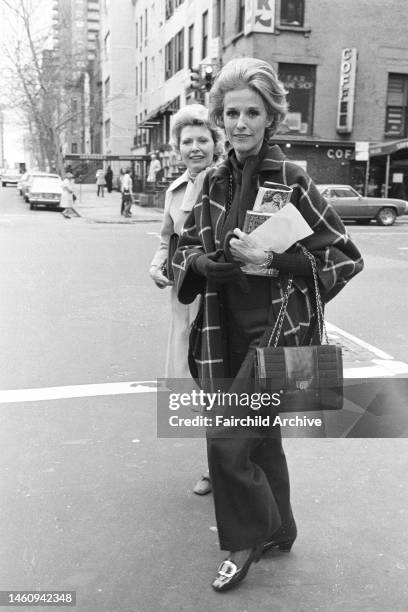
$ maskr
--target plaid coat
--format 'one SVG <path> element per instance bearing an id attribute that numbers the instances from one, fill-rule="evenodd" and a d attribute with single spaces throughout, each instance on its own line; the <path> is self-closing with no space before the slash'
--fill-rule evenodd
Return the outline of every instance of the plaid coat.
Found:
<path id="1" fill-rule="evenodd" d="M 202 193 L 185 223 L 183 232 L 173 262 L 178 299 L 183 303 L 189 303 L 200 293 L 203 297 L 201 310 L 194 325 L 189 357 L 191 374 L 201 382 L 226 377 L 226 353 L 222 306 L 218 287 L 195 273 L 190 264 L 202 253 L 209 254 L 221 248 L 221 232 L 225 218 L 225 208 L 232 163 L 227 159 L 219 166 L 208 173 L 204 181 Z M 301 168 L 285 158 L 277 145 L 271 146 L 265 144 L 257 157 L 248 158 L 245 165 L 251 164 L 249 199 L 246 203 L 246 209 L 252 208 L 258 187 L 267 181 L 285 184 L 293 188 L 291 201 L 298 209 L 315 233 L 301 242 L 315 256 L 323 302 L 327 303 L 340 291 L 349 280 L 363 268 L 363 260 L 358 250 L 349 237 L 339 216 L 320 194 L 308 174 Z M 295 276 L 279 343 L 288 346 L 319 342 L 306 332 L 315 324 L 313 286 L 303 278 Z M 273 312 L 276 316 L 280 309 L 286 284 L 270 280 Z M 299 245 L 295 245 L 290 251 L 297 252 Z"/>

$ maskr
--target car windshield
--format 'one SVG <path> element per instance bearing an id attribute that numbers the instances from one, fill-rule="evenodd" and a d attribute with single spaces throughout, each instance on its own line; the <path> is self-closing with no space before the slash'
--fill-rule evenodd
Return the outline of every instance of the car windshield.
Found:
<path id="1" fill-rule="evenodd" d="M 359 196 L 359 195 L 355 190 L 350 187 L 346 188 L 334 188 L 332 191 L 332 196 L 335 197 L 345 197 L 349 198 L 352 197 L 354 198 Z"/>

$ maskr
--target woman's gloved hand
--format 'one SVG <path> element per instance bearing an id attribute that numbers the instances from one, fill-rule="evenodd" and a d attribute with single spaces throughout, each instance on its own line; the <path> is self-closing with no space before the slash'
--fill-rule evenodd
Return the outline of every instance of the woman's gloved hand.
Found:
<path id="1" fill-rule="evenodd" d="M 168 286 L 170 286 L 174 284 L 173 282 L 169 281 L 169 280 L 162 272 L 161 268 L 157 266 L 151 266 L 150 270 L 149 271 L 151 277 L 155 283 L 157 287 L 161 288 L 162 289 Z"/>
<path id="2" fill-rule="evenodd" d="M 196 273 L 202 275 L 209 281 L 218 284 L 222 284 L 239 281 L 242 274 L 238 265 L 237 264 L 214 261 L 210 256 L 202 254 L 194 262 L 193 267 Z"/>

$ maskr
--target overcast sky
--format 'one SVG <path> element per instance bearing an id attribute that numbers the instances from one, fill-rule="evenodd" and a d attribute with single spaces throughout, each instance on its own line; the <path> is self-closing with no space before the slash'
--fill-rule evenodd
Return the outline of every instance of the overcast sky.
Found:
<path id="1" fill-rule="evenodd" d="M 7 107 L 4 111 L 4 118 L 5 122 L 4 129 L 4 156 L 9 166 L 14 166 L 15 163 L 26 161 L 23 148 L 23 130 L 19 123 L 18 112 Z M 38 33 L 45 33 L 51 28 L 52 0 L 31 0 L 35 8 L 32 13 L 33 17 L 34 27 Z M 10 18 L 11 20 L 11 25 L 15 25 L 17 20 L 8 9 L 5 8 L 1 0 L 0 1 L 0 41 L 6 41 L 10 31 Z M 4 90 L 2 81 L 7 63 L 3 51 L 0 46 L 0 91 Z M 19 2 L 18 0 L 9 0 L 13 5 L 17 6 Z M 6 101 L 2 98 L 3 105 Z"/>

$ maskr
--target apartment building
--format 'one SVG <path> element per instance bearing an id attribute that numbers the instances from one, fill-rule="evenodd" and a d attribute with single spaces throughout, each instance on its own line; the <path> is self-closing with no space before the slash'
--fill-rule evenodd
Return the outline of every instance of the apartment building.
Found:
<path id="1" fill-rule="evenodd" d="M 58 109 L 61 127 L 62 154 L 70 154 L 91 153 L 93 144 L 93 132 L 94 119 L 93 115 L 94 101 L 93 97 L 94 87 L 93 80 L 95 72 L 95 62 L 99 30 L 99 0 L 54 0 L 52 20 L 54 56 L 59 68 L 59 72 L 61 83 L 61 102 Z"/>
<path id="2" fill-rule="evenodd" d="M 408 186 L 408 12 L 402 11 L 399 0 L 343 0 L 337 3 L 330 0 L 145 0 L 103 0 L 103 26 L 100 42 L 105 58 L 101 65 L 104 91 L 104 152 L 131 152 L 142 157 L 157 150 L 166 169 L 172 162 L 168 144 L 171 116 L 179 107 L 196 99 L 198 93 L 192 88 L 191 71 L 210 65 L 217 69 L 234 56 L 252 56 L 264 59 L 275 67 L 286 87 L 290 106 L 288 118 L 274 139 L 289 157 L 305 166 L 317 182 L 351 183 L 363 191 L 370 184 L 373 193 L 387 192 L 401 181 Z"/>
<path id="3" fill-rule="evenodd" d="M 171 115 L 183 105 L 197 100 L 198 93 L 191 86 L 191 69 L 202 71 L 207 65 L 219 65 L 219 51 L 218 40 L 213 35 L 213 23 L 216 18 L 213 0 L 203 0 L 199 2 L 194 0 L 133 0 L 134 39 L 136 51 L 135 74 L 135 82 L 136 105 L 134 116 L 134 126 L 133 153 L 144 154 L 154 151 L 158 153 L 166 174 L 170 172 L 176 161 L 169 145 Z"/>

